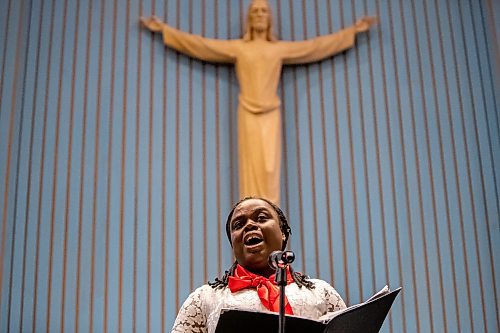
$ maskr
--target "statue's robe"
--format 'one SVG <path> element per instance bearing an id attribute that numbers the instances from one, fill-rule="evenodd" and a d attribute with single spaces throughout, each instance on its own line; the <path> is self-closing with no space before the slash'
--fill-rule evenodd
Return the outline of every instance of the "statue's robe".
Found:
<path id="1" fill-rule="evenodd" d="M 231 40 L 212 39 L 186 33 L 165 25 L 162 30 L 163 40 L 166 45 L 194 58 L 210 62 L 235 64 L 237 76 L 240 86 L 238 113 L 238 152 L 240 197 L 254 196 L 266 198 L 279 205 L 280 193 L 281 146 L 282 133 L 280 103 L 277 91 L 282 66 L 288 64 L 301 64 L 315 62 L 343 51 L 353 46 L 356 33 L 354 26 L 335 33 L 303 41 L 278 41 L 274 42 L 257 40 L 245 41 L 241 39 Z"/>

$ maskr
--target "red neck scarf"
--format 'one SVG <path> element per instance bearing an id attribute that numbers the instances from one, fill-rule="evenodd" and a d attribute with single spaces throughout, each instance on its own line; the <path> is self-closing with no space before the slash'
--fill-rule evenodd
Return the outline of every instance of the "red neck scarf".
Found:
<path id="1" fill-rule="evenodd" d="M 234 275 L 229 277 L 228 286 L 232 293 L 248 288 L 256 288 L 259 297 L 263 305 L 269 310 L 275 312 L 279 312 L 279 288 L 275 283 L 275 274 L 271 275 L 269 279 L 262 276 L 251 273 L 238 264 L 235 270 Z M 285 313 L 293 315 L 293 311 L 285 295 Z M 287 284 L 294 282 L 288 268 L 287 269 Z"/>

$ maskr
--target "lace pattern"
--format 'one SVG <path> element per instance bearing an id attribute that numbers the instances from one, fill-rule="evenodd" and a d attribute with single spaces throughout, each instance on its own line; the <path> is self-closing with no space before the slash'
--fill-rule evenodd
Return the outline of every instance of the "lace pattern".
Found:
<path id="1" fill-rule="evenodd" d="M 175 321 L 172 332 L 214 333 L 217 324 L 221 308 L 235 308 L 247 310 L 255 310 L 264 312 L 268 311 L 262 304 L 255 289 L 247 289 L 232 293 L 228 288 L 214 289 L 208 285 L 204 285 L 191 293 L 182 306 Z M 321 280 L 311 279 L 316 288 L 310 290 L 304 287 L 300 288 L 294 283 L 286 287 L 286 294 L 294 312 L 294 315 L 315 319 L 319 319 L 329 313 L 343 309 L 347 306 L 335 289 L 326 282 Z"/>

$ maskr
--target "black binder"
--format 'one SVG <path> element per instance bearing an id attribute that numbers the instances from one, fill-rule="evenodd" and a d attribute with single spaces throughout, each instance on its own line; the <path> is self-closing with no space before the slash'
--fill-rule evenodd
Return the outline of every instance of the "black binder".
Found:
<path id="1" fill-rule="evenodd" d="M 399 288 L 381 296 L 371 299 L 366 302 L 352 306 L 344 310 L 332 319 L 326 322 L 314 320 L 296 316 L 286 315 L 286 332 L 289 333 L 360 333 L 378 333 L 393 303 L 401 288 Z M 222 309 L 216 331 L 216 333 L 225 333 L 232 332 L 245 333 L 268 332 L 272 333 L 278 331 L 278 313 L 260 312 L 232 309 Z"/>

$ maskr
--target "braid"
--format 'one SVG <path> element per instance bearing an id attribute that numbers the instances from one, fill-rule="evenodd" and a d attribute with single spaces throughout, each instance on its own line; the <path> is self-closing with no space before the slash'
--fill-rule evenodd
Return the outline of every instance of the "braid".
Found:
<path id="1" fill-rule="evenodd" d="M 291 266 L 289 266 L 291 276 L 294 281 L 299 287 L 300 288 L 305 287 L 310 290 L 314 289 L 315 288 L 314 283 L 309 280 L 309 276 L 303 274 L 299 272 L 295 272 Z"/>
<path id="2" fill-rule="evenodd" d="M 228 270 L 227 269 L 222 277 L 223 278 L 216 277 L 213 283 L 209 281 L 208 284 L 214 289 L 221 289 L 227 287 L 230 275 L 231 276 L 233 276 L 235 270 L 237 265 L 237 262 L 235 261 Z"/>

